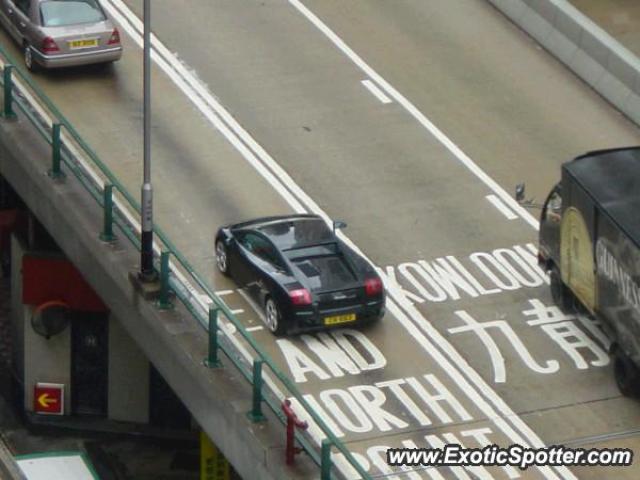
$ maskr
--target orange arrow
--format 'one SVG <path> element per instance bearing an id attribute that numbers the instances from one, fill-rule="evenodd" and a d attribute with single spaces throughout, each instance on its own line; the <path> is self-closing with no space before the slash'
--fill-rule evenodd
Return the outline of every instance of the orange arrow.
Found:
<path id="1" fill-rule="evenodd" d="M 44 408 L 48 408 L 51 404 L 55 404 L 58 400 L 55 398 L 49 398 L 49 394 L 48 393 L 44 393 L 38 397 L 37 400 L 40 405 Z"/>

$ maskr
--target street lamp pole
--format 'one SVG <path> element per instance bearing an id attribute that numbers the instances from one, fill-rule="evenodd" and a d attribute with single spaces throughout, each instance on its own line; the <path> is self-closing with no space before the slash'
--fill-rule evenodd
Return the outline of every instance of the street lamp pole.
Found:
<path id="1" fill-rule="evenodd" d="M 139 277 L 142 281 L 152 281 L 156 279 L 156 273 L 153 266 L 153 209 L 151 175 L 151 152 L 150 148 L 151 120 L 151 61 L 150 52 L 151 44 L 150 39 L 151 35 L 151 11 L 150 0 L 144 0 L 144 10 L 143 14 L 144 30 L 143 63 L 143 88 L 144 92 L 143 107 L 144 141 L 143 149 L 144 163 L 143 168 L 144 172 L 141 193 L 141 225 L 142 229 L 141 240 L 141 265 Z"/>

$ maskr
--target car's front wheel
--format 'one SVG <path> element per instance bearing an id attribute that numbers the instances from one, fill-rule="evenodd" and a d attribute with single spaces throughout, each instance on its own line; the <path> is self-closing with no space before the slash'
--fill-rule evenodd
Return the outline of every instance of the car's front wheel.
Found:
<path id="1" fill-rule="evenodd" d="M 640 387 L 639 383 L 640 379 L 640 373 L 638 369 L 628 357 L 624 353 L 619 347 L 614 354 L 614 373 L 616 382 L 619 389 L 623 395 L 631 397 L 638 397 L 640 393 Z"/>
<path id="2" fill-rule="evenodd" d="M 228 256 L 226 247 L 223 241 L 219 240 L 216 244 L 215 248 L 216 262 L 218 269 L 223 275 L 227 276 L 229 275 L 229 271 Z"/>
<path id="3" fill-rule="evenodd" d="M 286 329 L 282 318 L 280 310 L 277 304 L 273 299 L 274 298 L 268 297 L 265 303 L 265 318 L 267 327 L 274 335 L 279 336 L 286 334 Z"/>
<path id="4" fill-rule="evenodd" d="M 24 61 L 25 65 L 28 70 L 35 73 L 38 69 L 38 64 L 34 59 L 33 50 L 29 44 L 25 42 L 23 51 Z"/>

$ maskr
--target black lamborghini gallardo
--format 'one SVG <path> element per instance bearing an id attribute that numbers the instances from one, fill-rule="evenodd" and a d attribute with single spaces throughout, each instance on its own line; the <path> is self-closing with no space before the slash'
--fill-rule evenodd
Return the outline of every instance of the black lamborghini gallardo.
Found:
<path id="1" fill-rule="evenodd" d="M 276 335 L 368 323 L 380 318 L 384 315 L 385 295 L 382 281 L 370 264 L 336 237 L 335 229 L 346 225 L 336 222 L 332 231 L 321 217 L 314 215 L 292 215 L 261 218 L 220 228 L 215 238 L 215 250 L 217 265 L 222 273 L 232 277 L 240 287 L 247 289 L 251 296 L 264 308 L 266 325 Z"/>

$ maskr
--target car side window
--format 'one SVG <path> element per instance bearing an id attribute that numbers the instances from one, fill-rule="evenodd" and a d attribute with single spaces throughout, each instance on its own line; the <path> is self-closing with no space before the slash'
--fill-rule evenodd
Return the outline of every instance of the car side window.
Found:
<path id="1" fill-rule="evenodd" d="M 283 269 L 285 268 L 280 259 L 275 248 L 268 240 L 261 236 L 253 233 L 246 233 L 239 238 L 240 244 L 246 249 L 255 255 L 268 262 L 279 269 Z"/>
<path id="2" fill-rule="evenodd" d="M 15 0 L 15 5 L 18 10 L 19 10 L 28 17 L 31 4 L 31 0 Z"/>

